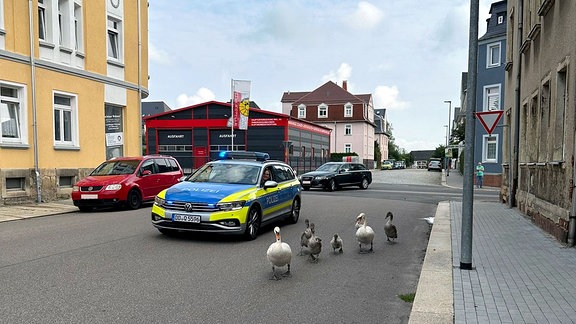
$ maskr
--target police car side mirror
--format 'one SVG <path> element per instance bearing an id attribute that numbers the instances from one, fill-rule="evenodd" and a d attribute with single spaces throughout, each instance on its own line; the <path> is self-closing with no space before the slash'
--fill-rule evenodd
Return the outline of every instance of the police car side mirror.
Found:
<path id="1" fill-rule="evenodd" d="M 269 180 L 264 183 L 264 189 L 277 187 L 278 185 L 279 184 L 275 181 Z"/>

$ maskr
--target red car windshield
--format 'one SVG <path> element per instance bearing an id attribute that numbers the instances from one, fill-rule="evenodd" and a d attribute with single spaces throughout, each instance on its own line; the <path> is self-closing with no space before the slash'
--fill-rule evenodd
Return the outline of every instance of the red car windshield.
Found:
<path id="1" fill-rule="evenodd" d="M 133 174 L 136 170 L 141 160 L 120 160 L 118 161 L 108 161 L 101 164 L 96 169 L 92 171 L 91 176 L 117 175 Z"/>

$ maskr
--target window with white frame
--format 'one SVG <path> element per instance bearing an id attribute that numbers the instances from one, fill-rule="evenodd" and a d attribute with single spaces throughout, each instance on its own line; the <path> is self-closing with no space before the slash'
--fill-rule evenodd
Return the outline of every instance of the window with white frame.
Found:
<path id="1" fill-rule="evenodd" d="M 351 148 L 351 144 L 345 144 L 345 153 L 350 153 L 352 152 Z"/>
<path id="2" fill-rule="evenodd" d="M 328 106 L 325 104 L 320 104 L 318 107 L 318 118 L 327 118 L 328 116 Z"/>
<path id="3" fill-rule="evenodd" d="M 502 24 L 504 21 L 504 15 L 499 15 L 497 18 L 497 24 Z"/>
<path id="4" fill-rule="evenodd" d="M 344 108 L 344 117 L 352 117 L 353 109 L 352 110 L 353 106 L 351 103 L 347 103 Z"/>
<path id="5" fill-rule="evenodd" d="M 487 68 L 497 67 L 501 65 L 501 48 L 500 43 L 496 43 L 492 44 L 487 45 Z"/>
<path id="6" fill-rule="evenodd" d="M 50 41 L 50 24 L 48 20 L 50 11 L 49 0 L 38 0 L 38 26 L 39 30 L 38 31 L 39 39 L 45 41 Z"/>
<path id="7" fill-rule="evenodd" d="M 304 104 L 300 104 L 298 107 L 298 118 L 306 118 L 306 106 Z"/>
<path id="8" fill-rule="evenodd" d="M 82 8 L 81 4 L 75 2 L 74 5 L 74 49 L 77 51 L 82 52 L 83 50 L 83 29 L 82 12 Z"/>
<path id="9" fill-rule="evenodd" d="M 483 111 L 487 111 L 500 110 L 500 93 L 501 85 L 494 85 L 484 86 L 483 103 Z"/>
<path id="10" fill-rule="evenodd" d="M 494 163 L 498 162 L 498 134 L 494 134 L 490 135 L 486 134 L 483 137 L 483 144 L 482 148 L 483 156 L 482 160 L 485 162 L 494 162 Z"/>
<path id="11" fill-rule="evenodd" d="M 1 132 L 0 143 L 5 144 L 27 144 L 27 129 L 25 105 L 24 103 L 25 97 L 25 88 L 19 85 L 3 83 L 0 82 L 0 118 Z"/>
<path id="12" fill-rule="evenodd" d="M 54 93 L 54 140 L 55 146 L 68 147 L 78 147 L 77 106 L 76 96 L 66 94 Z"/>
<path id="13" fill-rule="evenodd" d="M 58 0 L 57 8 L 58 10 L 59 45 L 70 48 L 70 25 L 71 27 L 70 15 L 69 0 Z"/>
<path id="14" fill-rule="evenodd" d="M 117 60 L 121 61 L 121 55 L 122 41 L 121 37 L 122 33 L 122 28 L 121 30 L 122 22 L 119 20 L 108 16 L 107 28 L 108 40 L 108 57 Z"/>
<path id="15" fill-rule="evenodd" d="M 350 124 L 346 124 L 345 127 L 345 135 L 350 136 L 352 135 L 352 125 Z"/>

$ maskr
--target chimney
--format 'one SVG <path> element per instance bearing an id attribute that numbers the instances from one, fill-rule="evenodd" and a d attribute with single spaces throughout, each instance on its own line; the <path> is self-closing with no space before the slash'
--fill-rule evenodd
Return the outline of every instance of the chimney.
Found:
<path id="1" fill-rule="evenodd" d="M 343 89 L 347 91 L 347 80 L 343 80 L 342 87 Z"/>

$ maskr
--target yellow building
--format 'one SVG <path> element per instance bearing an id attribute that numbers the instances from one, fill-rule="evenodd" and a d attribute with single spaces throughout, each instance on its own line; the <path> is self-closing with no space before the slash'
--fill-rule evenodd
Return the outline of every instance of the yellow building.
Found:
<path id="1" fill-rule="evenodd" d="M 68 197 L 75 182 L 105 159 L 117 156 L 130 156 L 141 155 L 141 99 L 147 97 L 148 75 L 148 3 L 144 0 L 0 0 L 0 180 L 1 194 L 0 205 L 33 201 L 48 201 Z"/>

